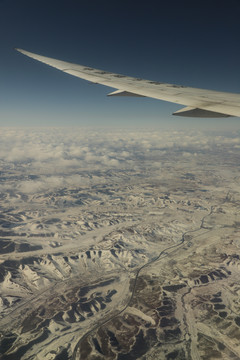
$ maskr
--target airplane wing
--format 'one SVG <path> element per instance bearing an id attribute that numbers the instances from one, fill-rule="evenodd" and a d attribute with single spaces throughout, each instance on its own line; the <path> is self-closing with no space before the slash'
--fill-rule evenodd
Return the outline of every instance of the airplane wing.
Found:
<path id="1" fill-rule="evenodd" d="M 43 56 L 20 49 L 16 50 L 29 57 L 44 63 L 60 70 L 64 72 L 88 81 L 117 89 L 117 90 L 108 94 L 108 96 L 133 96 L 148 97 L 184 105 L 185 107 L 172 114 L 174 115 L 196 117 L 219 117 L 240 116 L 240 94 L 223 92 L 194 88 L 178 85 L 163 83 L 156 81 L 146 80 L 139 78 L 135 78 L 89 67 L 71 63 Z"/>

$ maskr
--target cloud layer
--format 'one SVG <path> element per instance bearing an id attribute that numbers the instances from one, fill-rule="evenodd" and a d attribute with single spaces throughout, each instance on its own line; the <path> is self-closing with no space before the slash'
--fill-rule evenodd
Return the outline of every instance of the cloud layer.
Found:
<path id="1" fill-rule="evenodd" d="M 96 172 L 112 170 L 139 170 L 143 166 L 160 168 L 162 163 L 166 162 L 169 156 L 175 156 L 180 161 L 189 161 L 204 154 L 222 151 L 224 153 L 240 152 L 240 137 L 238 133 L 225 135 L 207 134 L 199 132 L 160 131 L 145 129 L 130 130 L 90 129 L 76 128 L 72 129 L 62 128 L 30 129 L 17 129 L 3 128 L 0 132 L 0 159 L 3 177 L 1 181 L 0 190 L 4 191 L 13 187 L 13 182 L 16 190 L 26 193 L 42 191 L 46 189 L 75 186 L 92 181 L 93 177 L 98 178 L 97 181 L 104 181 Z"/>

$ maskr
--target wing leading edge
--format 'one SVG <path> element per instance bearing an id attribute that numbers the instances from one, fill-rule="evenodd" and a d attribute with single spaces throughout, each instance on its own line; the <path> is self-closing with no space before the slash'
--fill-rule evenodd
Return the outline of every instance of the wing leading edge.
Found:
<path id="1" fill-rule="evenodd" d="M 164 83 L 136 78 L 92 68 L 47 57 L 36 54 L 20 49 L 16 50 L 29 57 L 60 70 L 66 73 L 94 83 L 105 85 L 116 89 L 116 91 L 109 93 L 108 96 L 129 96 L 148 97 L 184 105 L 186 106 L 172 115 L 198 117 L 219 117 L 240 116 L 240 94 L 231 93 L 200 89 L 171 84 Z"/>

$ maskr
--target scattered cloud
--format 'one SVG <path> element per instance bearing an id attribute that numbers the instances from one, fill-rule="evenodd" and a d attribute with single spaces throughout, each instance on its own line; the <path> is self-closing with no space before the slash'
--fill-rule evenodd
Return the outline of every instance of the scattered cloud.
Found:
<path id="1" fill-rule="evenodd" d="M 13 187 L 19 191 L 27 193 L 32 193 L 54 188 L 76 186 L 91 181 L 89 172 L 116 169 L 140 169 L 142 165 L 160 167 L 162 162 L 167 161 L 169 154 L 180 157 L 186 161 L 196 158 L 202 153 L 211 152 L 224 147 L 225 151 L 237 151 L 240 147 L 240 137 L 238 133 L 225 135 L 208 134 L 197 131 L 160 131 L 145 129 L 128 130 L 94 129 L 85 129 L 77 128 L 71 129 L 61 128 L 31 129 L 1 128 L 0 133 L 0 159 L 1 167 L 5 175 L 11 173 L 17 175 L 9 177 L 8 181 L 1 181 L 0 190 L 5 191 Z"/>

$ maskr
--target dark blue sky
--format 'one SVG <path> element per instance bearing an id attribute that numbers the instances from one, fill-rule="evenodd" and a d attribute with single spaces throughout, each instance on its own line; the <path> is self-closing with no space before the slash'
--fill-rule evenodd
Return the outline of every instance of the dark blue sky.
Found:
<path id="1" fill-rule="evenodd" d="M 18 47 L 47 56 L 134 76 L 166 82 L 225 91 L 240 92 L 240 0 L 217 1 L 213 0 L 203 1 L 149 1 L 142 3 L 135 1 L 91 1 L 87 2 L 74 0 L 0 0 L 0 32 L 1 46 L 0 69 L 0 125 L 71 125 L 121 125 L 143 126 L 167 123 L 174 127 L 177 123 L 192 124 L 196 125 L 200 123 L 214 127 L 227 123 L 240 129 L 240 119 L 226 120 L 208 120 L 175 118 L 170 114 L 180 108 L 180 106 L 151 99 L 131 98 L 107 98 L 106 94 L 112 89 L 98 85 L 94 85 L 62 73 L 30 59 L 14 51 L 13 47 Z"/>

